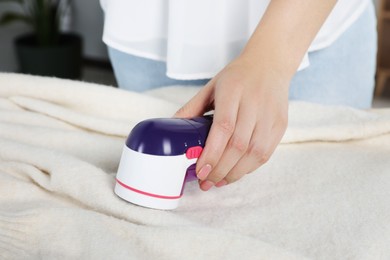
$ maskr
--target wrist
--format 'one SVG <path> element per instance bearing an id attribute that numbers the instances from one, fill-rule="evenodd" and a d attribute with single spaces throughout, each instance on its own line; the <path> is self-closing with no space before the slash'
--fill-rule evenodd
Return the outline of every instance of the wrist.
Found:
<path id="1" fill-rule="evenodd" d="M 281 42 L 282 41 L 262 40 L 264 39 L 259 40 L 250 40 L 247 44 L 243 50 L 241 54 L 246 59 L 252 60 L 253 64 L 264 69 L 267 67 L 279 76 L 285 79 L 291 80 L 297 71 L 307 51 L 307 48 L 295 48 L 291 46 L 285 41 Z"/>
<path id="2" fill-rule="evenodd" d="M 242 52 L 239 57 L 246 65 L 254 74 L 261 75 L 261 78 L 267 78 L 273 81 L 277 81 L 282 85 L 289 87 L 289 83 L 296 72 L 299 65 L 295 65 L 289 58 L 280 54 L 283 52 L 268 50 L 265 48 L 248 48 L 248 44 L 247 46 Z"/>

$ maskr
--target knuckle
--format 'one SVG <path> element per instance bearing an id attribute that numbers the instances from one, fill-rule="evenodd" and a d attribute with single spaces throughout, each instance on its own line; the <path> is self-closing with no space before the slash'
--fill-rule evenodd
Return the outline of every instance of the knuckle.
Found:
<path id="1" fill-rule="evenodd" d="M 226 135 L 231 136 L 233 134 L 235 127 L 235 126 L 232 120 L 224 119 L 225 120 L 215 122 L 217 129 L 222 132 Z"/>
<path id="2" fill-rule="evenodd" d="M 248 144 L 240 137 L 233 135 L 229 143 L 230 148 L 231 148 L 238 151 L 238 152 L 242 154 L 245 153 L 248 148 Z"/>
<path id="3" fill-rule="evenodd" d="M 259 145 L 252 145 L 249 149 L 249 155 L 253 157 L 259 165 L 261 165 L 267 162 L 270 158 L 270 153 L 261 146 Z"/>
<path id="4" fill-rule="evenodd" d="M 182 116 L 182 115 L 187 113 L 188 109 L 187 105 L 186 105 L 182 107 L 178 110 L 177 111 L 175 114 L 175 116 Z"/>

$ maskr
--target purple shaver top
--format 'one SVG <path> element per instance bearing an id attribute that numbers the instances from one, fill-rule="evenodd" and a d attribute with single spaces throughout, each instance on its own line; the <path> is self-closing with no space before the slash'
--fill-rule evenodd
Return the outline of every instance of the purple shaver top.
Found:
<path id="1" fill-rule="evenodd" d="M 149 119 L 141 122 L 136 125 L 131 132 L 126 141 L 126 146 L 134 151 L 146 154 L 161 156 L 167 156 L 184 155 L 189 148 L 199 146 L 203 148 L 212 123 L 213 116 L 204 116 L 190 119 L 170 118 Z M 183 186 L 184 190 L 184 184 L 189 181 L 197 180 L 196 171 L 196 164 L 192 164 L 187 170 Z"/>
<path id="2" fill-rule="evenodd" d="M 126 146 L 134 151 L 146 154 L 161 156 L 172 156 L 185 154 L 188 148 L 198 146 L 204 147 L 205 142 L 212 123 L 213 116 L 204 116 L 190 119 L 170 118 L 165 118 L 151 119 L 140 122 L 134 127 L 126 141 Z"/>

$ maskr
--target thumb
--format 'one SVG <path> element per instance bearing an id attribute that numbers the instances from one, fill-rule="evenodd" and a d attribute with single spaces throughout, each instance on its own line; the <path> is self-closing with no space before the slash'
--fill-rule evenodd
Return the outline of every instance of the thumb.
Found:
<path id="1" fill-rule="evenodd" d="M 202 116 L 203 114 L 209 110 L 212 103 L 213 97 L 212 99 L 213 93 L 212 82 L 210 82 L 207 84 L 192 98 L 182 107 L 174 114 L 174 117 L 181 118 L 190 118 L 198 116 Z"/>

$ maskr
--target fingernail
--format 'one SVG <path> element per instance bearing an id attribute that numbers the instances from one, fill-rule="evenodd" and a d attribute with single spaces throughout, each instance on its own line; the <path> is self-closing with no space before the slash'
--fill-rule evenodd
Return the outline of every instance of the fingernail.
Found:
<path id="1" fill-rule="evenodd" d="M 214 183 L 208 180 L 204 181 L 203 181 L 200 186 L 200 187 L 203 191 L 207 191 L 212 187 L 214 186 Z"/>
<path id="2" fill-rule="evenodd" d="M 219 188 L 220 187 L 227 185 L 228 182 L 224 179 L 220 181 L 215 185 L 215 186 Z"/>
<path id="3" fill-rule="evenodd" d="M 203 166 L 197 175 L 197 177 L 201 180 L 205 180 L 211 171 L 212 169 L 211 165 L 207 164 Z"/>

